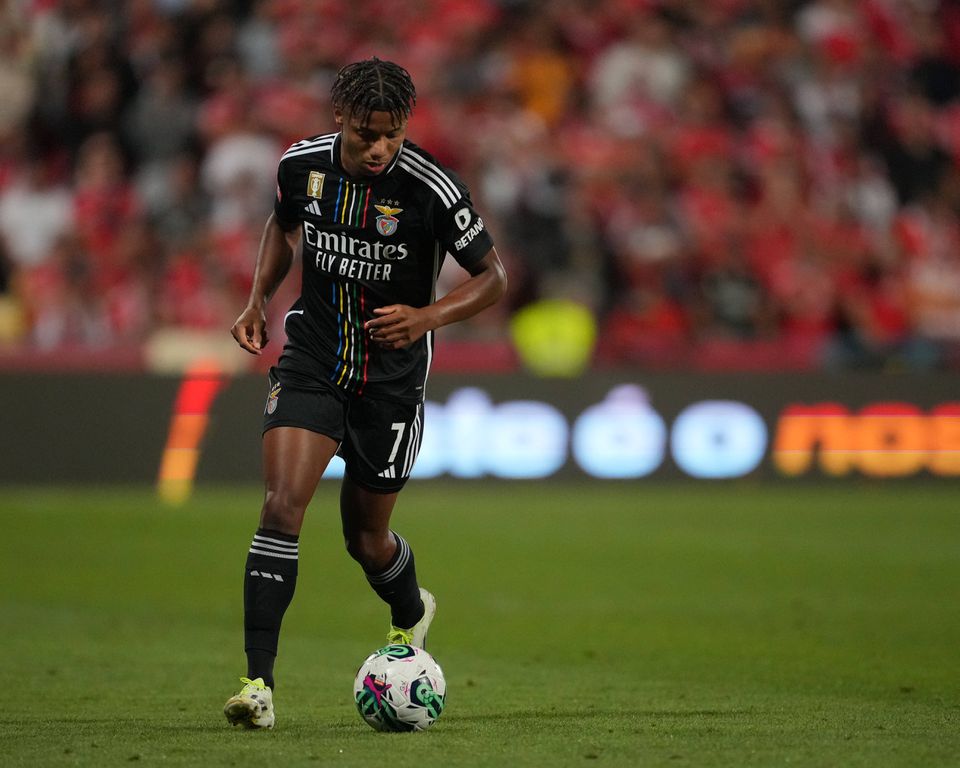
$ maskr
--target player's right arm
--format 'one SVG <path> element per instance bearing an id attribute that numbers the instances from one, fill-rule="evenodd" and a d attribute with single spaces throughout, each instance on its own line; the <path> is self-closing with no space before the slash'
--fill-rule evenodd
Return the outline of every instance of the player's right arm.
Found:
<path id="1" fill-rule="evenodd" d="M 241 347 L 252 354 L 260 355 L 269 341 L 268 337 L 265 311 L 266 305 L 289 271 L 299 237 L 300 228 L 285 232 L 278 222 L 276 215 L 272 213 L 266 223 L 259 247 L 250 296 L 246 307 L 232 327 L 231 333 Z"/>

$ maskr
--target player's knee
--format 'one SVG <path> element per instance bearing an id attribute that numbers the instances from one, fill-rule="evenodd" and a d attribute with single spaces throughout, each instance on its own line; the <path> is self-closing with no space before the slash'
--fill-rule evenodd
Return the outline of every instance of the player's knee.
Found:
<path id="1" fill-rule="evenodd" d="M 299 502 L 290 494 L 277 491 L 271 491 L 266 494 L 261 512 L 261 528 L 278 531 L 295 535 L 299 533 L 300 525 L 304 515 L 306 504 Z"/>
<path id="2" fill-rule="evenodd" d="M 392 537 L 387 534 L 364 532 L 350 534 L 345 539 L 346 549 L 350 556 L 356 561 L 368 572 L 375 572 L 383 568 L 389 562 L 393 546 Z"/>

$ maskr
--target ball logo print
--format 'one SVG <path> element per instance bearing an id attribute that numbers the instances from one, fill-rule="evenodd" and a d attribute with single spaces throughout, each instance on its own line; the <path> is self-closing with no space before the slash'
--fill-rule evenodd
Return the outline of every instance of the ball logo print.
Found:
<path id="1" fill-rule="evenodd" d="M 412 646 L 400 644 L 384 646 L 373 654 L 378 657 L 386 657 L 388 660 L 395 661 L 412 658 L 416 655 L 416 649 Z"/>
<path id="2" fill-rule="evenodd" d="M 430 728 L 439 718 L 445 706 L 446 686 L 442 670 L 430 654 L 420 648 L 403 644 L 386 646 L 372 653 L 360 667 L 354 680 L 354 700 L 361 716 L 374 730 L 396 732 L 421 731 Z"/>
<path id="3" fill-rule="evenodd" d="M 424 708 L 434 722 L 439 717 L 443 710 L 444 704 L 444 697 L 438 694 L 430 681 L 426 676 L 412 681 L 410 692 L 410 698 L 412 702 Z"/>

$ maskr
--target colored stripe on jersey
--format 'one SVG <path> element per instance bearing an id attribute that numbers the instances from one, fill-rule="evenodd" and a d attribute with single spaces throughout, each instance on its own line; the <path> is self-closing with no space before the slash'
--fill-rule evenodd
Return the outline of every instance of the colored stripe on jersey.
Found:
<path id="1" fill-rule="evenodd" d="M 366 338 L 363 332 L 365 305 L 365 296 L 363 288 L 353 284 L 333 283 L 331 301 L 337 312 L 338 346 L 336 353 L 337 363 L 330 379 L 340 386 L 361 394 L 367 378 L 367 366 L 369 355 Z"/>
<path id="2" fill-rule="evenodd" d="M 370 187 L 366 185 L 360 185 L 340 177 L 338 181 L 337 198 L 335 206 L 335 213 L 338 223 L 350 225 L 363 228 L 366 224 L 370 198 Z"/>

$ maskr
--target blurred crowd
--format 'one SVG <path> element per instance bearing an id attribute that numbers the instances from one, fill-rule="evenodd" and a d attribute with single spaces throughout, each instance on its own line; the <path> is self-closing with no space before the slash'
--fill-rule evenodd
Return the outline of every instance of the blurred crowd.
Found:
<path id="1" fill-rule="evenodd" d="M 328 87 L 341 64 L 375 54 L 408 67 L 420 94 L 408 137 L 458 171 L 471 187 L 512 279 L 507 302 L 448 333 L 451 339 L 506 339 L 514 313 L 539 301 L 561 298 L 589 307 L 597 325 L 596 363 L 660 366 L 696 362 L 691 355 L 730 354 L 733 364 L 928 370 L 960 366 L 960 0 L 412 0 L 398 5 L 363 0 L 7 0 L 0 29 L 0 347 L 45 351 L 71 347 L 102 349 L 142 344 L 160 330 L 183 329 L 225 334 L 246 302 L 257 244 L 273 201 L 277 158 L 292 141 L 333 129 Z M 443 285 L 460 278 L 445 268 Z"/>

